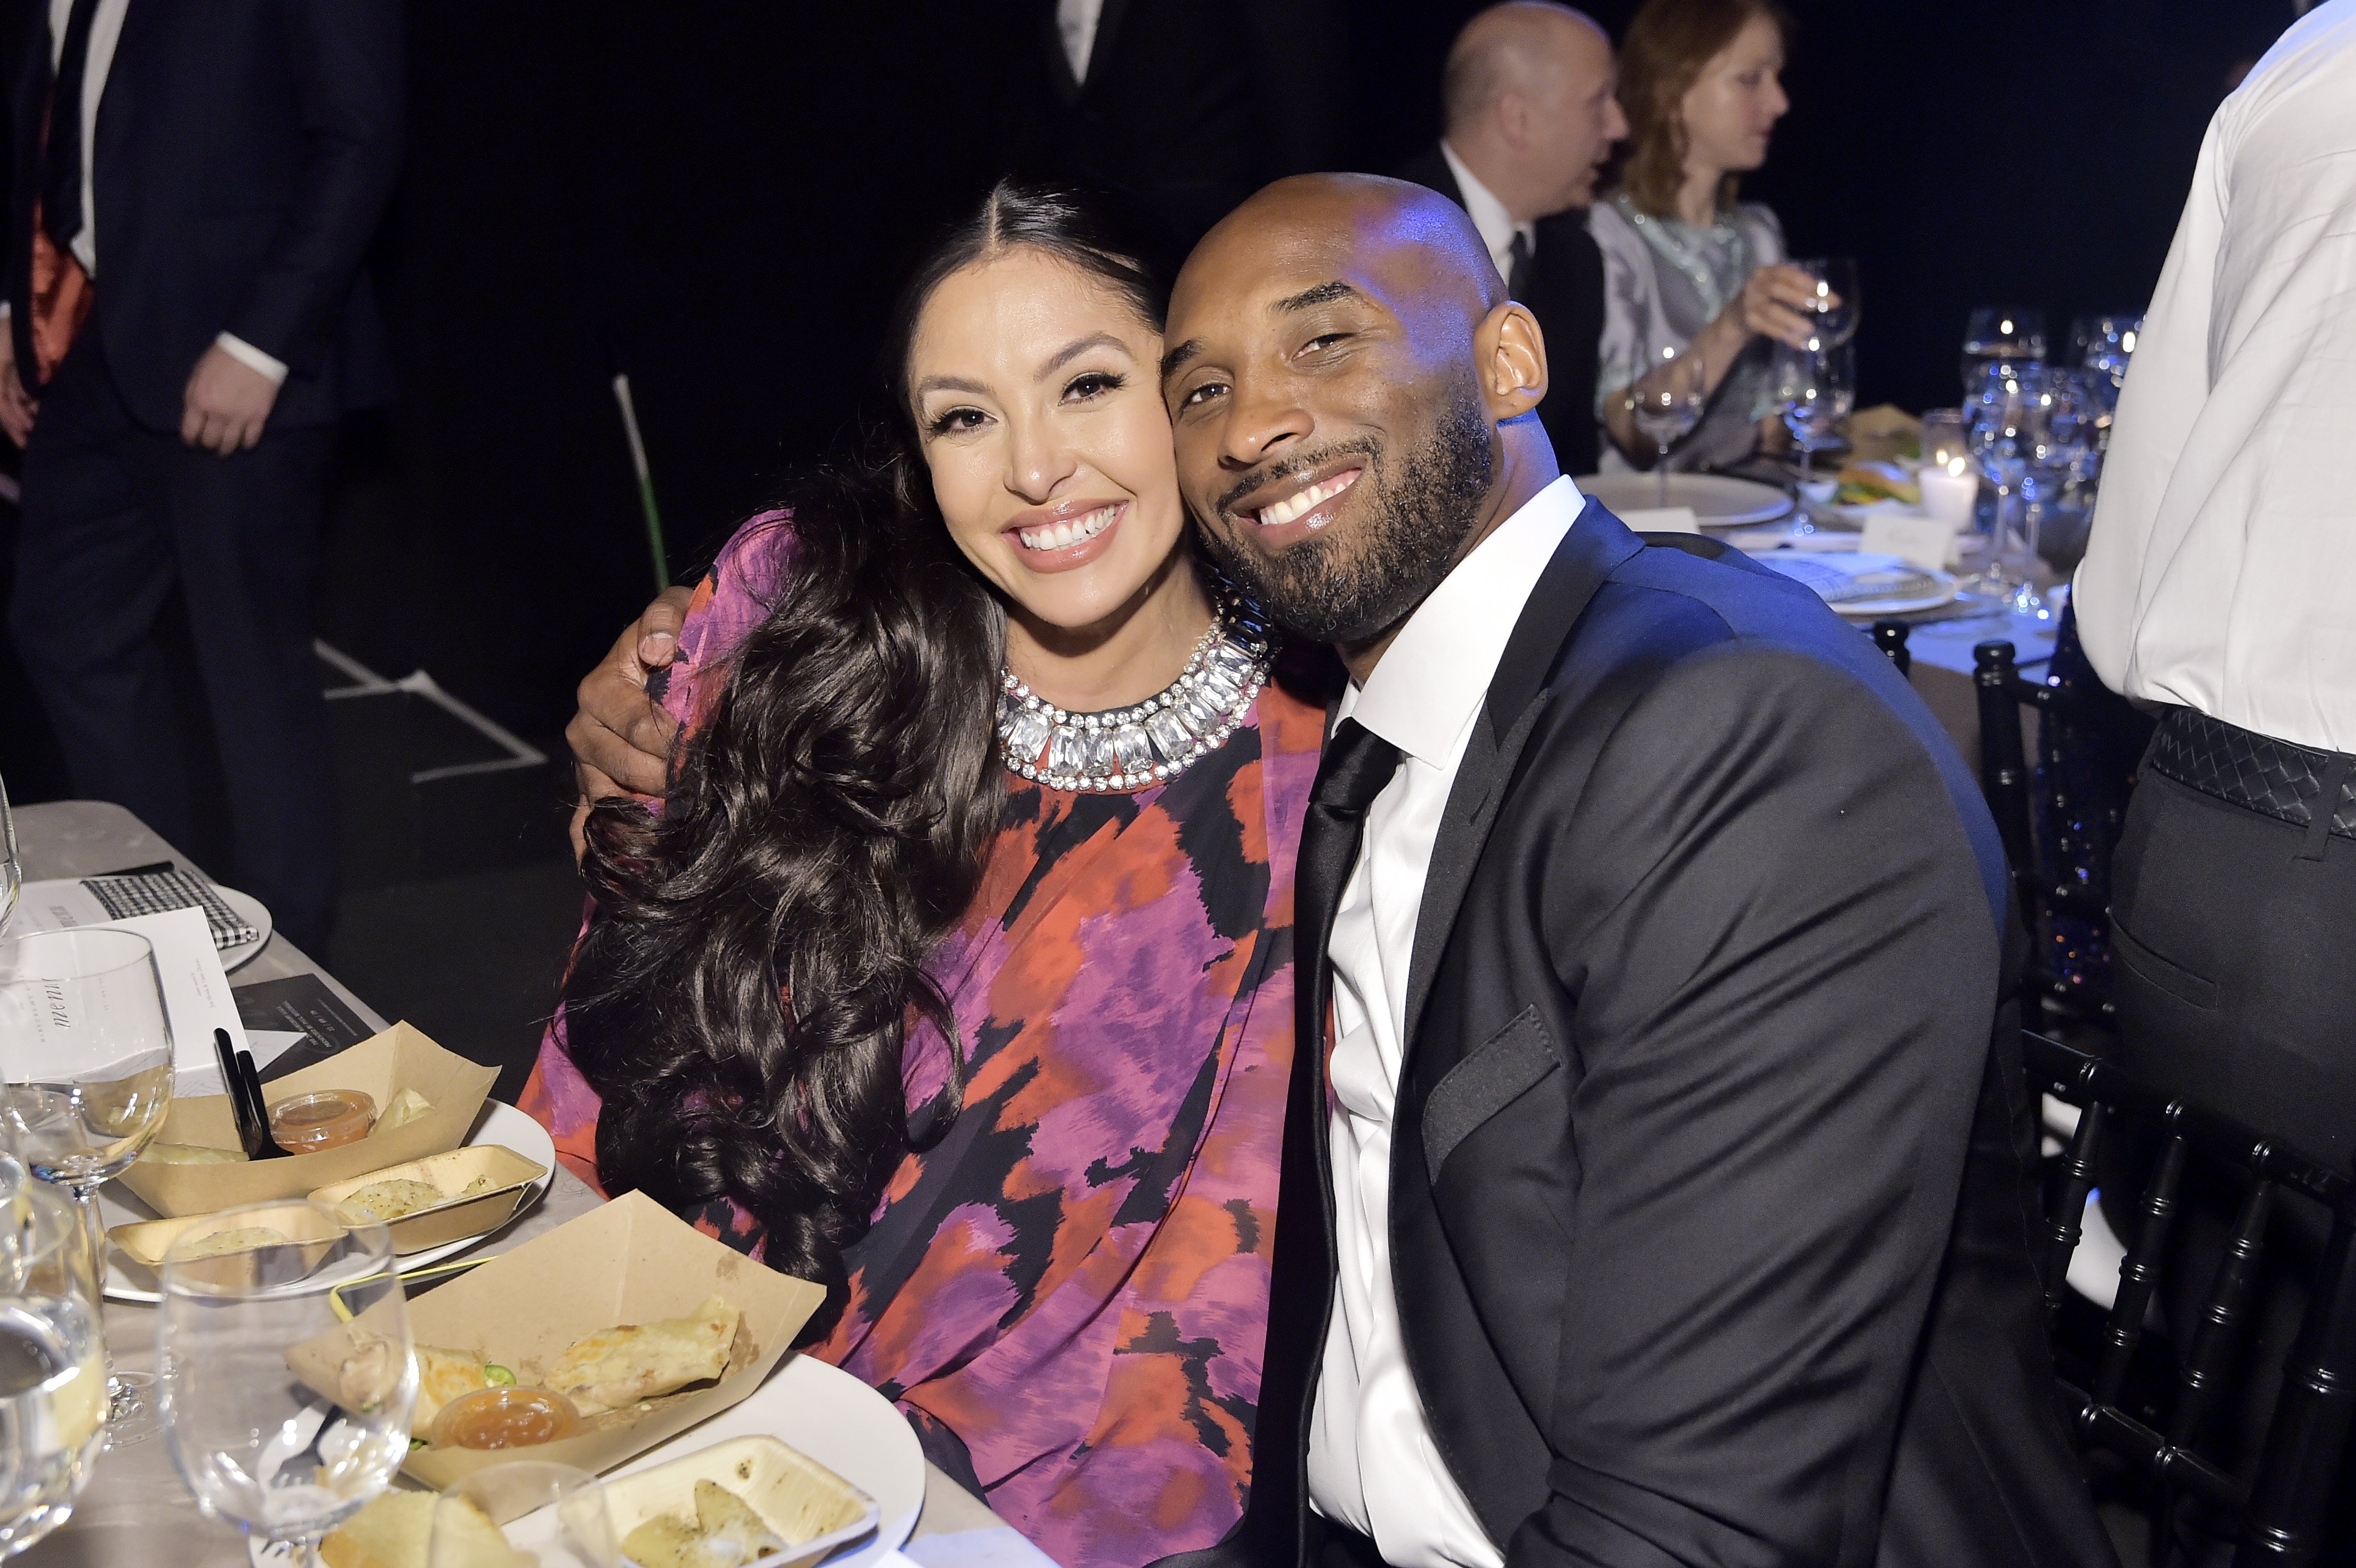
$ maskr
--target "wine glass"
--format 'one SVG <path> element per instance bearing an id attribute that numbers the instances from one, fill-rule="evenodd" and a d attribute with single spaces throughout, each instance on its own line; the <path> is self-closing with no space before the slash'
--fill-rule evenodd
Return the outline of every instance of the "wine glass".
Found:
<path id="1" fill-rule="evenodd" d="M 0 779 L 0 933 L 5 933 L 15 909 L 22 881 L 21 859 L 4 779 Z"/>
<path id="2" fill-rule="evenodd" d="M 472 1473 L 445 1488 L 436 1504 L 426 1568 L 470 1568 L 485 1560 L 484 1546 L 492 1529 L 498 1529 L 520 1568 L 614 1568 L 619 1560 L 604 1493 L 593 1474 L 555 1462 L 525 1460 L 494 1466 Z"/>
<path id="3" fill-rule="evenodd" d="M 1990 367 L 1965 405 L 1968 442 L 1982 471 L 1995 485 L 1997 498 L 1987 570 L 1971 581 L 1970 585 L 1997 595 L 2015 613 L 2042 615 L 2045 606 L 2033 583 L 2038 554 L 2038 512 L 2027 505 L 2024 491 L 2032 461 L 2039 456 L 2045 439 L 2044 367 Z M 2015 571 L 2008 563 L 2019 539 L 2022 570 Z"/>
<path id="4" fill-rule="evenodd" d="M 1814 529 L 1808 501 L 1815 453 L 1838 445 L 1840 426 L 1854 408 L 1853 350 L 1847 346 L 1834 347 L 1815 337 L 1806 348 L 1778 342 L 1772 367 L 1772 385 L 1783 423 L 1801 453 L 1800 496 L 1802 532 Z"/>
<path id="5" fill-rule="evenodd" d="M 317 1541 L 384 1489 L 407 1454 L 417 1376 L 401 1281 L 386 1226 L 347 1223 L 332 1206 L 312 1200 L 288 1200 L 227 1211 L 228 1228 L 269 1232 L 285 1239 L 206 1258 L 201 1244 L 176 1247 L 160 1268 L 158 1403 L 167 1454 L 203 1512 L 263 1541 L 295 1544 L 297 1562 L 316 1565 Z"/>
<path id="6" fill-rule="evenodd" d="M 0 1155 L 0 1559 L 26 1551 L 68 1520 L 105 1439 L 106 1399 L 99 1297 L 81 1214 L 71 1198 L 39 1182 L 15 1157 Z"/>
<path id="7" fill-rule="evenodd" d="M 96 1200 L 99 1187 L 131 1166 L 162 1125 L 168 1111 L 173 1080 L 172 1040 L 152 946 L 145 937 L 102 927 L 27 934 L 0 946 L 0 1130 L 36 1176 L 70 1190 L 83 1213 L 93 1265 L 102 1279 L 107 1245 Z M 139 1391 L 150 1380 L 144 1374 L 118 1374 L 110 1378 L 112 1442 L 141 1441 L 155 1429 Z"/>
<path id="8" fill-rule="evenodd" d="M 1669 454 L 1672 447 L 1697 426 L 1708 398 L 1701 358 L 1678 346 L 1664 345 L 1647 354 L 1649 368 L 1626 391 L 1627 405 L 1637 429 L 1656 443 L 1657 506 L 1668 507 Z"/>
<path id="9" fill-rule="evenodd" d="M 1970 312 L 1962 351 L 1962 381 L 1967 398 L 1981 387 L 1983 375 L 1990 368 L 2015 370 L 2047 358 L 2046 322 L 2040 310 L 2005 307 L 1980 307 Z"/>
<path id="10" fill-rule="evenodd" d="M 1815 333 L 1828 347 L 1841 347 L 1852 341 L 1861 318 L 1861 295 L 1857 265 L 1852 258 L 1835 257 L 1794 261 L 1791 264 L 1815 279 Z"/>

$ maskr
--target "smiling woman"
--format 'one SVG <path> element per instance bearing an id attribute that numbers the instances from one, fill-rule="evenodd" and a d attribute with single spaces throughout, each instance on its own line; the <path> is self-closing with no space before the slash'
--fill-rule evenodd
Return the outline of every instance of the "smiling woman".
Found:
<path id="1" fill-rule="evenodd" d="M 719 1237 L 830 1291 L 808 1348 L 896 1398 L 934 1458 L 1068 1568 L 1137 1564 L 1216 1543 L 1240 1516 L 1248 1485 L 1291 1030 L 1291 872 L 1323 731 L 1320 705 L 1285 688 L 1268 632 L 1191 548 L 1159 382 L 1164 288 L 1144 246 L 1069 193 L 1005 185 L 916 272 L 890 346 L 900 448 L 879 478 L 818 488 L 740 529 L 693 600 L 664 703 L 685 727 L 662 805 L 599 805 L 583 867 L 596 898 L 525 1100 L 576 1172 L 613 1191 L 641 1188 Z"/>

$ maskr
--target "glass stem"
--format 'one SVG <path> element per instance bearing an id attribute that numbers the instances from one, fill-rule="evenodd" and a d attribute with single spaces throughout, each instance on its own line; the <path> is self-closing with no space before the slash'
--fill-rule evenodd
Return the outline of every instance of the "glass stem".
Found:
<path id="1" fill-rule="evenodd" d="M 1657 506 L 1665 510 L 1669 504 L 1668 494 L 1668 477 L 1669 444 L 1665 441 L 1658 443 L 1658 455 L 1656 465 Z"/>

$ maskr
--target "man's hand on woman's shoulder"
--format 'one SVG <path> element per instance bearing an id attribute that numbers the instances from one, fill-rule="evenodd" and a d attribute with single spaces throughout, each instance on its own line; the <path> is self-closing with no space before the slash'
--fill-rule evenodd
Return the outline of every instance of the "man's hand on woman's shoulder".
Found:
<path id="1" fill-rule="evenodd" d="M 647 690 L 650 672 L 671 665 L 691 593 L 686 586 L 674 586 L 659 595 L 577 688 L 579 708 L 564 731 L 573 758 L 580 794 L 571 828 L 577 859 L 584 850 L 583 828 L 592 801 L 624 793 L 655 796 L 663 791 L 679 724 Z"/>

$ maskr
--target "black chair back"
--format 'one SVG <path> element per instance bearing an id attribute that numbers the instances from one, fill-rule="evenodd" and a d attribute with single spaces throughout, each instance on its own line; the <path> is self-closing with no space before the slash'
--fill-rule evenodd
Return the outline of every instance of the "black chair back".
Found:
<path id="1" fill-rule="evenodd" d="M 2168 1493 L 2193 1493 L 2239 1524 L 2242 1534 L 2234 1568 L 2290 1567 L 2320 1562 L 2322 1525 L 2356 1408 L 2356 1186 L 2348 1176 L 2231 1120 L 2164 1095 L 2111 1063 L 2029 1031 L 2022 1047 L 2032 1086 L 2080 1108 L 2081 1114 L 2050 1195 L 2042 1275 L 2050 1308 L 2060 1309 L 2097 1163 L 2107 1139 L 2137 1127 L 2157 1139 L 2158 1150 L 2120 1270 L 2120 1283 L 2084 1389 L 2064 1378 L 2062 1403 L 2081 1444 L 2126 1460 Z M 2321 1203 L 2332 1220 L 2316 1285 L 2289 1358 L 2254 1482 L 2244 1482 L 2197 1448 L 2213 1416 L 2222 1411 L 2249 1317 L 2269 1218 L 2288 1193 Z M 2205 1307 L 2180 1353 L 2177 1387 L 2162 1429 L 2121 1406 L 2130 1367 L 2140 1346 L 2188 1160 L 2194 1156 L 2249 1179 L 2232 1239 L 2203 1298 Z"/>

